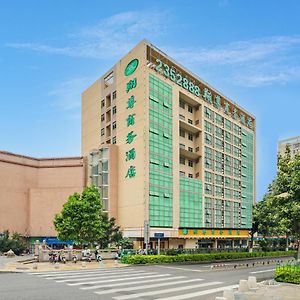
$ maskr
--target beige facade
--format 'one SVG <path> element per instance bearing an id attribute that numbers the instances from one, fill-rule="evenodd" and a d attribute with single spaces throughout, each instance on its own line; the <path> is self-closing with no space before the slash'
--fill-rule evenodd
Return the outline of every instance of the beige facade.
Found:
<path id="1" fill-rule="evenodd" d="M 15 231 L 25 236 L 37 237 L 54 236 L 58 234 L 54 231 L 53 220 L 55 214 L 60 212 L 69 195 L 75 192 L 81 192 L 86 183 L 85 165 L 83 157 L 45 158 L 38 159 L 36 158 L 0 151 L 0 202 L 1 206 L 0 213 L 0 232 L 7 229 L 11 232 Z"/>
<path id="2" fill-rule="evenodd" d="M 292 158 L 295 154 L 299 154 L 300 152 L 300 136 L 296 136 L 298 137 L 295 137 L 279 141 L 278 146 L 278 154 L 280 155 L 284 155 L 286 150 L 287 145 L 290 149 L 291 154 Z"/>
<path id="3" fill-rule="evenodd" d="M 136 239 L 137 243 L 142 243 L 145 222 L 150 224 L 151 241 L 156 244 L 155 233 L 164 233 L 164 243 L 170 247 L 195 245 L 200 239 L 226 239 L 230 240 L 247 238 L 252 219 L 252 206 L 255 201 L 255 118 L 228 98 L 180 65 L 147 41 L 142 41 L 131 51 L 82 94 L 82 155 L 86 156 L 103 148 L 114 146 L 115 175 L 108 185 L 108 194 L 117 191 L 112 198 L 107 198 L 107 207 L 117 205 L 113 213 L 126 236 Z M 97 171 L 89 176 L 91 184 L 92 178 L 99 175 Z"/>

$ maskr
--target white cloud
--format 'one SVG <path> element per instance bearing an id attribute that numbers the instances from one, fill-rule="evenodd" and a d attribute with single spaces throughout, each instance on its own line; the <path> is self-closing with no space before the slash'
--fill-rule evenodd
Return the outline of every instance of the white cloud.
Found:
<path id="1" fill-rule="evenodd" d="M 102 20 L 98 23 L 92 26 L 82 28 L 76 33 L 70 34 L 67 39 L 68 46 L 55 46 L 39 43 L 28 42 L 24 43 L 10 43 L 6 46 L 14 48 L 28 50 L 50 54 L 65 55 L 75 57 L 84 57 L 98 59 L 110 57 L 110 58 L 122 55 L 131 49 L 134 45 L 147 36 L 159 36 L 164 30 L 164 25 L 167 17 L 163 12 L 149 11 L 130 11 L 111 16 Z"/>
<path id="2" fill-rule="evenodd" d="M 81 93 L 89 86 L 95 81 L 95 78 L 89 77 L 84 77 L 80 78 L 74 78 L 66 80 L 59 84 L 58 86 L 51 90 L 48 94 L 53 100 L 53 105 L 61 108 L 65 110 L 71 110 L 69 111 L 79 110 L 81 103 Z"/>
<path id="3" fill-rule="evenodd" d="M 277 55 L 281 52 L 286 51 L 293 47 L 300 45 L 300 36 L 277 36 L 261 39 L 235 42 L 225 45 L 209 48 L 177 48 L 176 50 L 170 49 L 167 51 L 174 57 L 187 63 L 212 64 L 214 65 L 219 64 L 229 65 L 234 64 L 239 64 L 261 60 L 269 57 L 272 55 Z"/>

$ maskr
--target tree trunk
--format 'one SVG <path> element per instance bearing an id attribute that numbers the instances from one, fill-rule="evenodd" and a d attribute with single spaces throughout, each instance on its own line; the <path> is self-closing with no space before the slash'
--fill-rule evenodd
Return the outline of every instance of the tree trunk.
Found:
<path id="1" fill-rule="evenodd" d="M 289 249 L 289 238 L 287 233 L 286 238 L 286 251 L 290 250 Z"/>
<path id="2" fill-rule="evenodd" d="M 297 256 L 297 260 L 299 263 L 300 259 L 300 239 L 298 241 L 298 245 Z"/>

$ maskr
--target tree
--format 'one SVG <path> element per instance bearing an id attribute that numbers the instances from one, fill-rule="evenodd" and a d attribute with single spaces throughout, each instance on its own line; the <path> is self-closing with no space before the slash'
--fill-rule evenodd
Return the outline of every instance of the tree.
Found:
<path id="1" fill-rule="evenodd" d="M 123 249 L 132 249 L 133 247 L 133 241 L 126 237 L 123 237 L 122 239 L 118 241 L 117 246 L 119 246 Z"/>
<path id="2" fill-rule="evenodd" d="M 259 226 L 259 232 L 263 234 L 277 236 L 284 234 L 286 237 L 288 244 L 288 237 L 293 236 L 298 242 L 298 253 L 297 258 L 300 259 L 300 155 L 291 156 L 290 148 L 287 147 L 284 155 L 278 157 L 277 174 L 276 178 L 273 182 L 263 200 L 258 204 L 258 208 L 261 220 Z"/>
<path id="3" fill-rule="evenodd" d="M 75 193 L 69 197 L 66 203 L 64 204 L 61 212 L 55 215 L 54 222 L 55 229 L 58 233 L 58 238 L 62 240 L 72 240 L 81 244 L 90 244 L 101 239 L 105 234 L 105 227 L 103 221 L 102 203 L 98 189 L 94 186 L 90 187 L 86 187 L 81 194 Z"/>
<path id="4" fill-rule="evenodd" d="M 114 218 L 110 218 L 109 220 L 107 213 L 103 213 L 103 223 L 104 233 L 103 237 L 99 239 L 98 243 L 99 243 L 101 249 L 107 248 L 111 243 L 116 243 L 120 240 L 122 239 L 122 234 L 120 231 L 120 227 L 115 224 L 115 220 Z"/>

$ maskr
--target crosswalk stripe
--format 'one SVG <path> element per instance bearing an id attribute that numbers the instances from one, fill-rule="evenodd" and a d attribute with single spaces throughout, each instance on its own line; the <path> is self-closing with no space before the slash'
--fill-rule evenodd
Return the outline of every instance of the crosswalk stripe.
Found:
<path id="1" fill-rule="evenodd" d="M 103 285 L 97 285 L 89 287 L 83 287 L 79 289 L 86 290 L 90 290 L 104 288 L 108 288 L 113 287 L 111 288 L 122 286 L 134 285 L 148 283 L 156 282 L 160 282 L 170 280 L 183 279 L 187 277 L 185 276 L 180 276 L 170 277 L 171 275 L 167 274 L 169 275 L 167 278 L 167 276 L 163 278 L 142 280 L 141 281 L 137 280 L 136 280 L 133 282 L 129 282 L 123 283 L 125 282 L 120 283 L 116 283 Z"/>
<path id="2" fill-rule="evenodd" d="M 71 282 L 86 281 L 98 279 L 104 278 L 102 279 L 107 279 L 119 278 L 121 274 L 114 274 L 112 275 L 105 275 L 88 277 L 80 278 L 70 278 L 59 280 L 55 280 L 55 278 L 53 279 L 57 282 Z M 153 272 L 145 273 L 145 271 L 137 271 L 127 274 L 121 275 L 123 277 L 137 276 L 147 274 L 157 274 L 157 272 Z"/>
<path id="3" fill-rule="evenodd" d="M 112 272 L 104 274 L 102 273 L 95 273 L 83 274 L 73 275 L 75 274 L 69 275 L 62 275 L 54 277 L 43 277 L 47 279 L 52 279 L 54 280 L 67 278 L 68 279 L 84 278 L 87 277 L 91 278 L 101 276 L 108 276 L 106 277 L 112 276 L 126 274 L 128 274 L 128 272 Z M 146 271 L 141 270 L 139 271 L 134 271 L 130 272 L 130 274 L 139 273 L 145 273 Z"/>
<path id="4" fill-rule="evenodd" d="M 155 284 L 138 286 L 136 287 L 124 288 L 114 289 L 97 292 L 95 292 L 96 294 L 101 295 L 105 294 L 116 293 L 122 291 L 134 291 L 147 289 L 154 288 L 162 287 L 167 286 L 178 284 L 190 283 L 192 282 L 203 281 L 203 279 L 191 279 L 189 280 L 173 281 L 171 282 Z M 171 278 L 172 280 L 175 278 Z"/>
<path id="5" fill-rule="evenodd" d="M 146 278 L 159 277 L 169 276 L 171 274 L 154 274 L 156 275 L 138 276 L 131 277 L 125 278 L 123 278 L 124 276 L 121 278 L 105 280 L 86 282 L 70 283 L 67 285 L 71 286 L 75 286 L 87 284 L 98 284 L 104 282 L 110 282 L 123 281 L 130 280 L 141 279 Z"/>
<path id="6" fill-rule="evenodd" d="M 210 282 L 202 284 L 199 284 L 181 287 L 153 291 L 140 293 L 129 295 L 128 295 L 113 297 L 113 299 L 120 300 L 131 299 L 138 298 L 146 296 L 150 296 L 162 294 L 175 292 L 178 291 L 184 291 L 190 289 L 194 289 L 208 286 L 222 284 L 222 282 L 218 282 L 217 281 L 213 282 Z"/>
<path id="7" fill-rule="evenodd" d="M 237 288 L 239 286 L 237 285 L 231 285 L 229 286 L 225 286 L 207 290 L 196 292 L 191 293 L 182 295 L 174 296 L 163 298 L 155 299 L 158 300 L 181 300 L 188 299 L 192 298 L 206 295 L 224 291 L 224 290 Z"/>
<path id="8" fill-rule="evenodd" d="M 91 269 L 85 270 L 84 269 L 80 270 L 81 269 L 74 271 L 69 270 L 57 272 L 42 272 L 36 273 L 37 272 L 26 273 L 32 275 L 36 275 L 39 277 L 46 277 L 62 275 L 72 275 L 94 273 L 101 273 L 105 274 L 113 272 L 120 271 L 124 272 L 134 270 L 133 268 L 127 268 L 123 267 L 125 268 L 116 268 L 105 270 L 99 268 L 95 269 Z"/>

